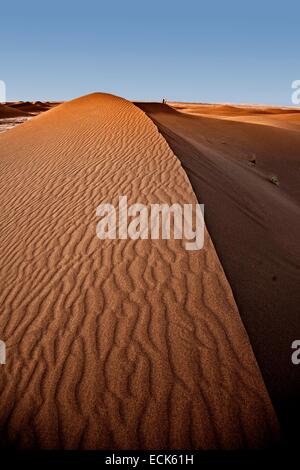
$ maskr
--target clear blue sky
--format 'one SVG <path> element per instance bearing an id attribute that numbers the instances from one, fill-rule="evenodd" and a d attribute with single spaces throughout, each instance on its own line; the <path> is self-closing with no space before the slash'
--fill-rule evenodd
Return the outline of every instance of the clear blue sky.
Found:
<path id="1" fill-rule="evenodd" d="M 209 0 L 204 1 L 182 0 L 148 0 L 72 1 L 13 0 L 0 3 L 0 78 L 7 84 L 7 99 L 40 100 L 66 100 L 96 91 L 110 92 L 130 99 L 145 100 L 160 100 L 163 96 L 170 100 L 216 102 L 235 102 L 291 104 L 291 82 L 300 78 L 300 1 L 278 0 Z"/>

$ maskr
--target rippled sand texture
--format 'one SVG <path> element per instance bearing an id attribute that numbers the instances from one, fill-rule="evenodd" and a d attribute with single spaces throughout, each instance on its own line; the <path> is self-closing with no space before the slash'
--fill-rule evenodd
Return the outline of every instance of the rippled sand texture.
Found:
<path id="1" fill-rule="evenodd" d="M 261 106 L 206 105 L 187 103 L 172 103 L 172 107 L 157 103 L 140 103 L 140 107 L 151 117 L 186 171 L 197 198 L 205 204 L 206 224 L 231 288 L 275 409 L 286 437 L 297 445 L 299 433 L 300 409 L 300 388 L 299 371 L 291 361 L 292 344 L 295 339 L 300 337 L 300 318 L 299 314 L 300 296 L 299 280 L 300 262 L 300 110 L 296 108 L 281 108 Z"/>
<path id="2" fill-rule="evenodd" d="M 96 208 L 102 201 L 117 204 L 119 194 L 127 195 L 129 202 L 197 203 L 196 198 L 182 166 L 149 118 L 130 102 L 110 95 L 94 94 L 59 106 L 0 136 L 0 204 L 1 232 L 0 237 L 1 283 L 0 336 L 7 343 L 7 364 L 1 367 L 0 401 L 1 445 L 25 448 L 105 449 L 222 448 L 260 447 L 273 442 L 277 435 L 277 422 L 229 286 L 208 234 L 203 251 L 187 252 L 180 240 L 143 240 L 101 241 L 96 236 Z"/>

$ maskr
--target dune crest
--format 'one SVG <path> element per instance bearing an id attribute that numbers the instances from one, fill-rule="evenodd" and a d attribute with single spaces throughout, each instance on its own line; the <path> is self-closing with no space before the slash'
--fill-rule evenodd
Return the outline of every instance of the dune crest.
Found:
<path id="1" fill-rule="evenodd" d="M 7 364 L 1 367 L 0 410 L 1 445 L 25 448 L 101 449 L 234 448 L 258 447 L 272 443 L 278 434 L 277 421 L 227 281 L 207 232 L 204 249 L 196 252 L 185 251 L 181 240 L 99 240 L 96 236 L 96 207 L 104 201 L 116 203 L 119 195 L 127 195 L 129 202 L 197 203 L 196 198 L 181 164 L 149 118 L 133 104 L 123 99 L 105 94 L 94 94 L 61 105 L 0 136 L 0 188 L 1 325 L 0 338 L 6 342 Z"/>

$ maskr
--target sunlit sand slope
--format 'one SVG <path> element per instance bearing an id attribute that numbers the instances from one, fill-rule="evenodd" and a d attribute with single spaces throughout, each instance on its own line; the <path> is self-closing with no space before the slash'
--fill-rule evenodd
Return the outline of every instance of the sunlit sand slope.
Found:
<path id="1" fill-rule="evenodd" d="M 1 446 L 78 449 L 129 448 L 232 448 L 257 447 L 273 443 L 277 435 L 277 422 L 229 286 L 208 234 L 203 251 L 187 252 L 181 240 L 99 240 L 96 236 L 96 207 L 103 202 L 117 203 L 119 194 L 127 195 L 129 203 L 197 203 L 196 198 L 181 165 L 149 118 L 131 103 L 111 95 L 94 94 L 66 103 L 0 135 L 0 224 L 1 289 L 0 294 L 0 337 L 7 344 L 7 364 L 1 366 L 0 402 Z"/>

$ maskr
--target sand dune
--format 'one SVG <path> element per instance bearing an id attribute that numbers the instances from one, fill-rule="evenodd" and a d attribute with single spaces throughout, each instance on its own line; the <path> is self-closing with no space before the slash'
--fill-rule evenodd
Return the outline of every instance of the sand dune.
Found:
<path id="1" fill-rule="evenodd" d="M 236 116 L 226 116 L 225 120 L 226 119 L 230 119 L 231 121 L 235 121 L 256 124 L 281 128 L 298 132 L 300 131 L 300 113 L 279 113 L 277 114 L 264 114 L 258 115 Z"/>
<path id="2" fill-rule="evenodd" d="M 42 112 L 46 111 L 57 105 L 59 103 L 52 103 L 46 102 L 37 101 L 33 102 L 15 102 L 9 103 L 10 108 L 14 108 L 15 109 L 24 111 L 27 113 L 34 114 L 38 114 Z"/>
<path id="3" fill-rule="evenodd" d="M 211 241 L 206 232 L 204 250 L 191 252 L 184 249 L 181 240 L 144 240 L 100 241 L 96 236 L 96 208 L 102 201 L 116 203 L 120 194 L 126 194 L 131 202 L 196 203 L 196 197 L 180 164 L 150 119 L 132 103 L 110 95 L 94 94 L 59 106 L 0 136 L 0 188 L 1 327 L 0 336 L 7 343 L 7 364 L 1 367 L 0 400 L 1 447 L 14 446 L 24 448 L 105 449 L 230 448 L 260 447 L 274 443 L 278 435 L 277 421 L 227 281 Z"/>
<path id="4" fill-rule="evenodd" d="M 6 105 L 0 104 L 0 119 L 5 119 L 10 118 L 23 116 L 27 116 L 29 114 L 24 110 L 16 109 Z"/>
<path id="5" fill-rule="evenodd" d="M 230 118 L 246 116 L 255 116 L 264 115 L 291 114 L 297 113 L 300 117 L 300 109 L 295 107 L 286 107 L 247 105 L 212 104 L 198 103 L 190 103 L 168 102 L 168 105 L 181 112 L 194 115 L 203 115 L 224 118 Z"/>
<path id="6" fill-rule="evenodd" d="M 0 133 L 6 132 L 16 126 L 25 122 L 35 116 L 41 113 L 49 110 L 61 103 L 53 102 L 43 102 L 39 101 L 33 102 L 24 102 L 9 102 L 4 105 L 0 105 Z"/>
<path id="7" fill-rule="evenodd" d="M 174 152 L 180 159 L 188 175 L 198 199 L 204 202 L 207 226 L 233 291 L 234 295 L 268 388 L 282 423 L 289 437 L 294 439 L 300 418 L 299 396 L 300 392 L 299 370 L 291 363 L 291 344 L 300 334 L 299 308 L 300 302 L 299 276 L 300 270 L 300 248 L 299 244 L 300 224 L 300 134 L 299 130 L 300 114 L 295 112 L 286 114 L 280 110 L 253 117 L 251 123 L 244 122 L 250 118 L 232 117 L 228 120 L 201 115 L 195 116 L 178 112 L 166 105 L 143 103 L 139 105 L 154 121 Z"/>
<path id="8" fill-rule="evenodd" d="M 300 131 L 300 109 L 295 107 L 279 107 L 247 105 L 220 105 L 204 104 L 182 103 L 173 102 L 168 104 L 173 108 L 183 113 L 201 117 L 205 116 L 214 118 L 231 120 L 232 121 L 245 122 L 283 128 L 289 130 Z"/>

